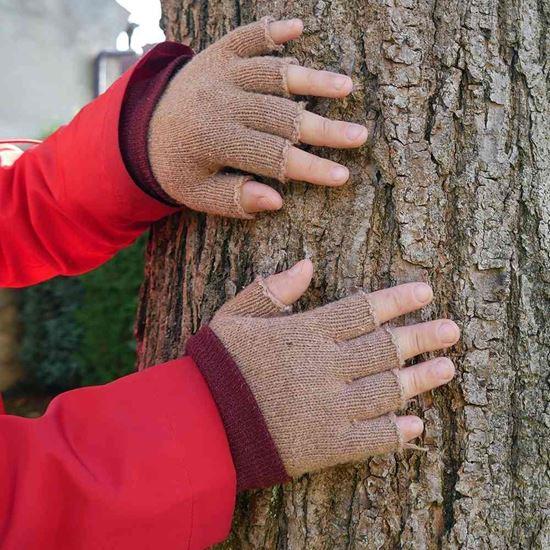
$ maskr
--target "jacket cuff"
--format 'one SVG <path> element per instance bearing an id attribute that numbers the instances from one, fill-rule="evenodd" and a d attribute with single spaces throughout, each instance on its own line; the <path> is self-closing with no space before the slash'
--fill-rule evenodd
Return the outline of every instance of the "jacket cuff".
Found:
<path id="1" fill-rule="evenodd" d="M 270 487 L 290 480 L 260 409 L 244 377 L 232 357 L 212 330 L 207 326 L 199 330 L 187 343 L 186 353 L 191 356 L 205 379 L 219 410 L 227 435 L 237 475 L 237 491 L 255 488 Z"/>
<path id="2" fill-rule="evenodd" d="M 174 42 L 167 41 L 158 45 L 149 52 L 136 67 L 131 76 L 126 89 L 120 114 L 119 133 L 119 146 L 126 168 L 139 188 L 153 198 L 169 206 L 175 207 L 181 206 L 165 192 L 155 178 L 149 161 L 148 150 L 148 134 L 149 124 L 155 108 L 169 81 L 184 64 L 193 57 L 194 53 L 190 47 Z"/>

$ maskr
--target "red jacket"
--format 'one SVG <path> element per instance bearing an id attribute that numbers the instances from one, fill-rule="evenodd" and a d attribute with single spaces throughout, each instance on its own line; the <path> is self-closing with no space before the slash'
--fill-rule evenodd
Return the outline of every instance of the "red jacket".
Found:
<path id="1" fill-rule="evenodd" d="M 83 388 L 58 395 L 41 418 L 27 419 L 9 415 L 0 415 L 0 546 L 1 550 L 53 549 L 201 549 L 225 538 L 229 532 L 235 497 L 235 472 L 222 421 L 208 388 L 192 359 L 185 357 L 101 386 Z M 74 275 L 94 268 L 134 241 L 152 222 L 174 211 L 141 190 L 127 172 L 119 145 L 119 118 L 124 95 L 135 66 L 104 94 L 83 109 L 70 124 L 58 130 L 42 144 L 24 153 L 13 165 L 0 167 L 0 287 L 19 287 L 32 284 L 57 275 Z"/>

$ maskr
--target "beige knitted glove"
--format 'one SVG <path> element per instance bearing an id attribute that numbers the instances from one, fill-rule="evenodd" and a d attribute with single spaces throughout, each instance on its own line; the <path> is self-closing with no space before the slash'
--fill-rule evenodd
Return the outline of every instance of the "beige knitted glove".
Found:
<path id="1" fill-rule="evenodd" d="M 169 84 L 155 110 L 150 124 L 149 139 L 149 158 L 154 176 L 165 192 L 178 202 L 199 211 L 239 218 L 253 218 L 240 206 L 240 189 L 245 182 L 254 178 L 249 175 L 224 171 L 226 167 L 284 180 L 286 158 L 289 147 L 299 140 L 299 119 L 305 105 L 280 96 L 289 96 L 285 77 L 287 65 L 297 63 L 296 59 L 273 57 L 263 55 L 283 48 L 274 43 L 267 30 L 272 18 L 265 18 L 260 21 L 234 30 L 199 54 L 180 70 Z"/>
<path id="2" fill-rule="evenodd" d="M 273 298 L 262 280 L 257 280 L 219 310 L 208 327 L 201 329 L 189 342 L 187 349 L 205 376 L 224 421 L 237 471 L 239 489 L 267 486 L 304 473 L 398 449 L 403 444 L 392 413 L 403 405 L 403 394 L 398 375 L 398 368 L 402 363 L 398 350 L 388 329 L 378 327 L 365 293 L 359 292 L 341 300 L 304 313 L 283 316 L 285 308 Z"/>

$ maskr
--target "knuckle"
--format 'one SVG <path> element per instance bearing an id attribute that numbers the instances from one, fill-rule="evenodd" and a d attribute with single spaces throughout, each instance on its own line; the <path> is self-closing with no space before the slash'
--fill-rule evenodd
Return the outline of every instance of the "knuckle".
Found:
<path id="1" fill-rule="evenodd" d="M 427 378 L 426 386 L 435 387 L 438 385 L 441 377 L 439 368 L 440 370 L 441 363 L 437 361 L 433 362 L 435 363 L 430 364 L 430 368 L 428 370 L 426 378 Z"/>
<path id="2" fill-rule="evenodd" d="M 331 133 L 331 127 L 330 120 L 322 116 L 321 121 L 321 127 L 320 131 L 323 138 L 329 138 Z"/>
<path id="3" fill-rule="evenodd" d="M 309 155 L 307 162 L 307 171 L 311 173 L 315 173 L 316 172 L 319 165 L 319 161 L 320 159 L 314 155 Z"/>
<path id="4" fill-rule="evenodd" d="M 306 83 L 308 86 L 308 88 L 314 88 L 316 83 L 316 71 L 312 69 L 304 69 L 305 73 L 305 79 Z"/>
<path id="5" fill-rule="evenodd" d="M 331 86 L 333 82 L 334 76 L 334 74 L 329 71 L 324 70 L 319 73 L 319 85 L 325 88 Z"/>
<path id="6" fill-rule="evenodd" d="M 391 288 L 388 296 L 390 304 L 389 304 L 392 310 L 395 314 L 401 310 L 401 297 L 400 292 L 398 287 Z"/>
<path id="7" fill-rule="evenodd" d="M 422 376 L 418 369 L 414 367 L 410 367 L 409 376 L 409 395 L 416 395 L 422 391 L 423 383 Z"/>
<path id="8" fill-rule="evenodd" d="M 414 419 L 413 427 L 414 429 L 414 433 L 419 434 L 421 434 L 424 430 L 424 423 L 422 419 L 420 418 L 415 416 Z"/>
<path id="9" fill-rule="evenodd" d="M 415 327 L 412 332 L 412 351 L 415 355 L 420 354 L 424 347 L 424 336 L 422 331 L 417 327 Z"/>

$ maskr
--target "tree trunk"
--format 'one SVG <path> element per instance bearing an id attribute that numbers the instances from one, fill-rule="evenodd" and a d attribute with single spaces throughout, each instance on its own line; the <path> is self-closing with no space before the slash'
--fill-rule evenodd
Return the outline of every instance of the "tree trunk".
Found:
<path id="1" fill-rule="evenodd" d="M 548 414 L 550 209 L 549 0 L 271 0 L 163 0 L 163 20 L 168 37 L 202 49 L 234 27 L 267 15 L 304 18 L 305 36 L 286 50 L 307 65 L 346 73 L 354 78 L 356 89 L 346 100 L 311 99 L 308 108 L 322 115 L 372 124 L 375 128 L 372 146 L 351 152 L 315 150 L 349 166 L 353 177 L 345 188 L 336 190 L 293 184 L 284 189 L 285 207 L 281 213 L 262 216 L 255 222 L 236 222 L 190 213 L 164 221 L 153 228 L 137 326 L 141 367 L 181 355 L 186 338 L 211 316 L 217 308 L 257 274 L 269 274 L 307 256 L 316 264 L 314 283 L 299 307 L 312 307 L 343 296 L 359 285 L 369 290 L 414 280 L 428 280 L 435 289 L 434 305 L 406 320 L 415 321 L 450 315 L 463 329 L 462 343 L 450 352 L 460 373 L 448 387 L 411 401 L 408 410 L 422 416 L 427 424 L 422 443 L 430 449 L 427 453 L 409 451 L 301 478 L 281 488 L 242 495 L 237 504 L 234 529 L 227 548 L 303 549 L 377 548 L 550 548 L 549 418 Z"/>
<path id="2" fill-rule="evenodd" d="M 18 360 L 19 345 L 19 334 L 20 324 L 18 320 L 16 295 L 15 291 L 7 289 L 0 289 L 0 392 L 5 391 L 21 378 L 23 374 L 21 366 Z"/>

